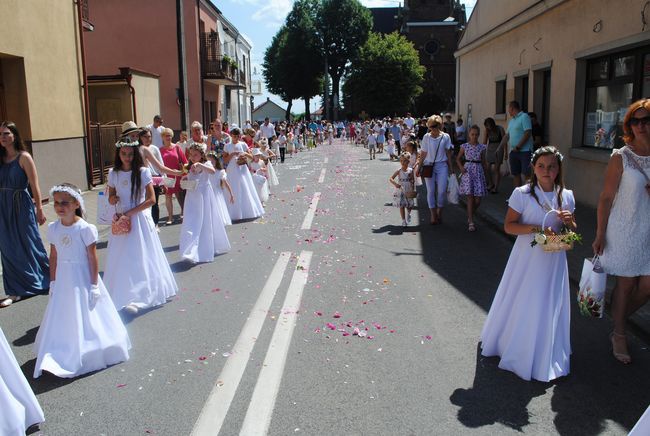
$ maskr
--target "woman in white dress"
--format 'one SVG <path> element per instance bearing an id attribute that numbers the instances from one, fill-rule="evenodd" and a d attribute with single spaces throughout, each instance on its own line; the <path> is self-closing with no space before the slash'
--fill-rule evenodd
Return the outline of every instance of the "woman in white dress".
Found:
<path id="1" fill-rule="evenodd" d="M 47 238 L 51 245 L 50 254 L 50 272 L 51 284 L 49 301 L 35 341 L 35 352 L 37 356 L 34 375 L 37 379 L 45 370 L 59 377 L 71 378 L 128 360 L 131 345 L 127 332 L 111 299 L 98 273 L 98 262 L 96 248 L 98 236 L 96 227 L 82 219 L 84 208 L 81 193 L 74 185 L 62 184 L 51 188 L 50 197 L 54 199 L 54 208 L 59 220 L 49 224 Z"/>
<path id="2" fill-rule="evenodd" d="M 625 146 L 613 152 L 606 170 L 603 190 L 598 203 L 596 239 L 593 244 L 594 253 L 600 255 L 601 265 L 606 273 L 616 276 L 616 287 L 613 293 L 612 310 L 612 317 L 614 321 L 614 330 L 610 336 L 614 358 L 627 365 L 632 360 L 628 350 L 625 331 L 627 318 L 650 300 L 650 226 L 647 219 L 650 214 L 650 99 L 642 99 L 632 104 L 625 115 L 623 123 Z"/>
<path id="3" fill-rule="evenodd" d="M 207 153 L 207 158 L 216 170 L 214 174 L 210 174 L 209 178 L 212 189 L 215 195 L 217 212 L 222 221 L 225 226 L 231 225 L 232 223 L 229 213 L 226 200 L 226 190 L 228 194 L 228 201 L 233 204 L 235 200 L 232 190 L 228 181 L 226 172 L 223 168 L 219 155 L 214 152 Z"/>
<path id="4" fill-rule="evenodd" d="M 251 219 L 259 217 L 264 214 L 264 209 L 262 205 L 253 181 L 251 174 L 245 161 L 247 159 L 252 159 L 252 155 L 248 152 L 248 148 L 244 142 L 240 141 L 241 132 L 238 128 L 234 128 L 230 133 L 232 141 L 225 146 L 223 157 L 229 182 L 231 186 L 235 199 L 235 203 L 228 203 L 228 208 L 230 216 L 233 221 L 245 219 Z"/>
<path id="5" fill-rule="evenodd" d="M 258 196 L 263 204 L 269 199 L 270 193 L 269 185 L 267 177 L 268 177 L 268 172 L 264 162 L 261 158 L 263 154 L 259 148 L 254 148 L 252 151 L 253 160 L 249 164 L 253 179 L 257 190 Z"/>
<path id="6" fill-rule="evenodd" d="M 10 347 L 0 327 L 0 408 L 2 415 L 0 422 L 0 435 L 20 435 L 25 434 L 26 430 L 33 425 L 41 423 L 45 421 L 43 412 Z"/>
<path id="7" fill-rule="evenodd" d="M 557 233 L 563 225 L 570 228 L 576 227 L 573 215 L 575 204 L 573 193 L 564 188 L 562 178 L 562 155 L 553 147 L 542 147 L 535 152 L 532 159 L 533 173 L 530 183 L 514 190 L 509 200 L 509 207 L 505 220 L 505 231 L 518 237 L 511 253 L 481 334 L 482 356 L 500 356 L 499 368 L 511 371 L 526 380 L 534 379 L 545 382 L 567 375 L 570 369 L 570 304 L 568 270 L 565 252 L 546 252 L 540 247 L 531 245 L 548 212 L 545 227 L 552 227 Z"/>
<path id="8" fill-rule="evenodd" d="M 190 145 L 188 149 L 190 164 L 189 172 L 185 179 L 194 186 L 186 186 L 185 212 L 180 235 L 179 251 L 182 259 L 195 263 L 213 261 L 215 254 L 222 254 L 228 252 L 231 247 L 226 233 L 224 224 L 217 210 L 216 199 L 210 181 L 210 176 L 216 172 L 211 163 L 207 161 L 205 153 L 199 145 Z"/>
<path id="9" fill-rule="evenodd" d="M 120 140 L 116 145 L 115 166 L 110 170 L 108 179 L 109 193 L 109 204 L 116 206 L 116 211 L 130 218 L 130 231 L 126 234 L 117 235 L 109 234 L 106 265 L 103 279 L 117 309 L 123 309 L 134 315 L 140 310 L 161 305 L 177 294 L 178 288 L 155 228 L 149 209 L 155 198 L 150 170 L 145 167 L 141 156 L 137 149 L 138 144 Z"/>

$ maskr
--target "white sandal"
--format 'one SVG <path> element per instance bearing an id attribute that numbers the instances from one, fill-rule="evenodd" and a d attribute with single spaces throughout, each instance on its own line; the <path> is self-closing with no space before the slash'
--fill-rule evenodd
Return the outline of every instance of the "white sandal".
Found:
<path id="1" fill-rule="evenodd" d="M 1 302 L 0 303 L 0 308 L 4 308 L 9 306 L 13 304 L 13 303 L 21 300 L 21 297 L 19 296 L 9 296 Z"/>

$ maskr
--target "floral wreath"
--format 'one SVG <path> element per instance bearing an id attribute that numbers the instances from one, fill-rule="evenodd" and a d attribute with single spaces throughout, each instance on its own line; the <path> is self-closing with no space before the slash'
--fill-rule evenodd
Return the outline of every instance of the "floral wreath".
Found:
<path id="1" fill-rule="evenodd" d="M 79 204 L 83 214 L 85 214 L 85 206 L 83 198 L 81 194 L 70 186 L 62 185 L 56 185 L 51 188 L 49 192 L 52 198 L 54 193 L 58 192 L 67 194 L 74 198 Z"/>

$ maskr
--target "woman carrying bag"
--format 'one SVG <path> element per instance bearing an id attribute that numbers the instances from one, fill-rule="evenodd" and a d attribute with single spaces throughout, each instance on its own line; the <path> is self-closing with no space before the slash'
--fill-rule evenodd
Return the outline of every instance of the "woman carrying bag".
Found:
<path id="1" fill-rule="evenodd" d="M 424 179 L 427 189 L 427 200 L 430 211 L 431 225 L 441 224 L 442 220 L 442 213 L 447 193 L 448 175 L 452 173 L 451 162 L 451 153 L 453 146 L 449 135 L 441 131 L 442 123 L 442 118 L 437 115 L 433 115 L 427 121 L 427 125 L 429 132 L 425 134 L 421 142 L 420 165 L 420 174 Z"/>

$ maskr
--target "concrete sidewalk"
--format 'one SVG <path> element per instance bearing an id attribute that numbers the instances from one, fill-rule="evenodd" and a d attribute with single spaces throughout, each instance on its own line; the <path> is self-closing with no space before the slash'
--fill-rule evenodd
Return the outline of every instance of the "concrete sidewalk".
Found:
<path id="1" fill-rule="evenodd" d="M 595 208 L 588 206 L 577 201 L 575 213 L 578 226 L 578 233 L 582 234 L 583 244 L 575 244 L 574 249 L 567 252 L 567 256 L 570 280 L 574 286 L 578 287 L 584 259 L 594 257 L 591 245 L 595 238 L 597 221 Z M 501 189 L 499 193 L 484 197 L 480 207 L 476 213 L 482 220 L 495 229 L 502 232 L 507 208 L 507 201 L 512 191 L 512 178 L 508 177 L 501 181 Z M 650 339 L 650 303 L 644 306 L 634 315 L 630 319 L 631 327 L 648 340 Z M 608 294 L 611 294 L 615 281 L 611 276 L 608 280 Z M 465 204 L 461 196 L 461 207 L 465 208 Z M 510 235 L 505 235 L 514 241 L 515 237 Z"/>

